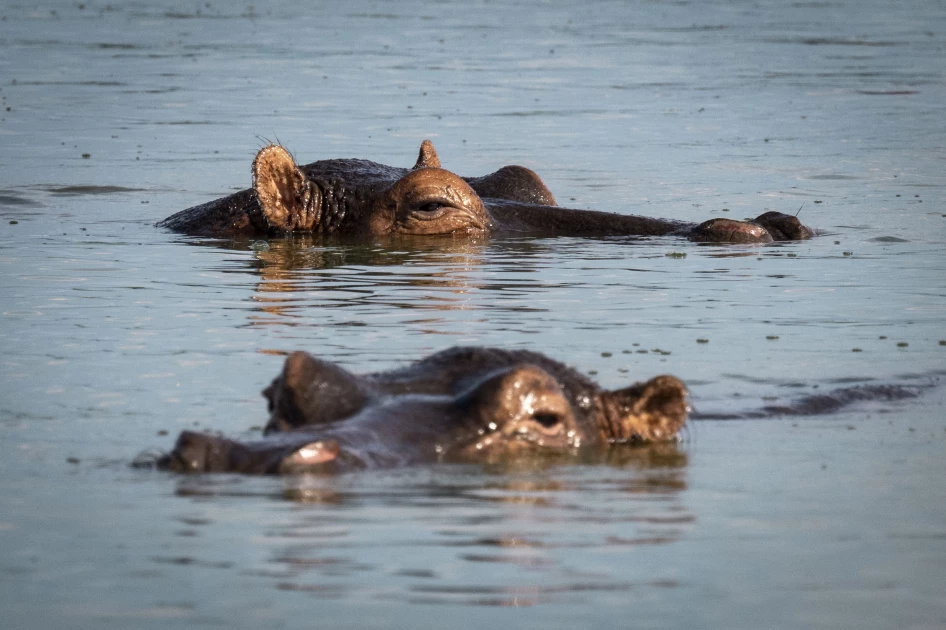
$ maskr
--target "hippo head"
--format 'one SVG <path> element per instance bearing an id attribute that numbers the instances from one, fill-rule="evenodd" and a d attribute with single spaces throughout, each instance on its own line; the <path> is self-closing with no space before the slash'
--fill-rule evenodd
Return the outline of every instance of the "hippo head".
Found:
<path id="1" fill-rule="evenodd" d="M 252 166 L 253 188 L 181 211 L 156 224 L 186 234 L 221 237 L 268 236 L 291 233 L 352 236 L 452 234 L 477 237 L 495 232 L 507 232 L 575 236 L 678 236 L 701 242 L 722 243 L 761 243 L 810 239 L 816 233 L 792 216 L 770 210 L 752 220 L 741 221 L 719 217 L 697 224 L 674 220 L 560 207 L 538 174 L 525 166 L 507 165 L 488 175 L 462 178 L 442 167 L 432 143 L 425 139 L 412 169 L 399 168 L 359 159 L 329 159 L 298 166 L 287 149 L 272 144 L 259 151 Z"/>
<path id="2" fill-rule="evenodd" d="M 229 471 L 249 473 L 322 472 L 367 467 L 389 467 L 428 461 L 496 462 L 511 457 L 572 456 L 586 448 L 605 448 L 616 443 L 672 441 L 684 424 L 688 410 L 685 386 L 673 376 L 660 376 L 618 391 L 604 391 L 572 370 L 535 353 L 528 357 L 510 351 L 498 351 L 487 359 L 467 352 L 472 362 L 458 370 L 430 361 L 416 364 L 417 370 L 358 376 L 300 351 L 289 356 L 282 372 L 264 392 L 270 404 L 270 420 L 263 439 L 246 443 L 194 432 L 182 433 L 173 452 L 159 462 L 163 467 L 180 471 Z"/>
<path id="3" fill-rule="evenodd" d="M 253 187 L 262 212 L 270 227 L 283 231 L 336 231 L 340 229 L 375 235 L 397 234 L 422 235 L 485 232 L 490 226 L 490 218 L 479 196 L 466 181 L 448 170 L 443 169 L 432 143 L 427 139 L 422 144 L 417 162 L 413 168 L 394 180 L 380 180 L 376 186 L 365 185 L 358 191 L 340 189 L 337 182 L 311 180 L 297 165 L 287 150 L 277 145 L 270 145 L 259 151 L 253 165 Z"/>

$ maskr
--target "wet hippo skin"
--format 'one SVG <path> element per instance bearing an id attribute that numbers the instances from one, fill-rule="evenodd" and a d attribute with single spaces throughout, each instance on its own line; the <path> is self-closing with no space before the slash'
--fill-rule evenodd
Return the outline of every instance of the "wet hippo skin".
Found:
<path id="1" fill-rule="evenodd" d="M 702 242 L 753 243 L 808 239 L 815 233 L 792 216 L 769 211 L 748 222 L 719 218 L 696 224 L 678 221 L 558 207 L 552 194 L 536 173 L 522 166 L 506 166 L 484 177 L 463 178 L 443 168 L 431 141 L 423 141 L 417 161 L 412 169 L 398 168 L 358 159 L 331 159 L 298 166 L 287 150 L 274 144 L 260 150 L 253 163 L 253 188 L 172 215 L 156 225 L 187 234 L 226 237 L 280 235 L 294 232 L 349 235 L 430 234 L 480 235 L 495 232 L 536 233 L 546 235 L 597 236 L 631 235 L 648 236 L 674 235 Z"/>
<path id="2" fill-rule="evenodd" d="M 371 467 L 394 467 L 414 463 L 443 461 L 496 462 L 511 458 L 553 456 L 573 459 L 583 452 L 604 450 L 628 444 L 673 441 L 687 420 L 687 388 L 676 378 L 664 375 L 614 391 L 607 391 L 576 371 L 544 355 L 528 351 L 473 347 L 458 347 L 435 354 L 401 369 L 357 376 L 334 364 L 297 351 L 288 357 L 279 376 L 262 392 L 268 401 L 270 417 L 260 440 L 241 442 L 213 435 L 186 431 L 180 434 L 173 451 L 157 460 L 160 468 L 183 472 L 239 472 L 243 473 L 332 472 Z"/>

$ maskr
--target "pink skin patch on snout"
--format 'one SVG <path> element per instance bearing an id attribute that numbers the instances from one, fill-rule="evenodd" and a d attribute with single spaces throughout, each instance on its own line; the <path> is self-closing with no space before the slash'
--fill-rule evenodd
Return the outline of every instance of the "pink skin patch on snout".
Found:
<path id="1" fill-rule="evenodd" d="M 327 463 L 333 461 L 338 457 L 340 450 L 338 443 L 333 440 L 320 440 L 308 444 L 297 450 L 283 460 L 282 467 L 311 467 Z"/>

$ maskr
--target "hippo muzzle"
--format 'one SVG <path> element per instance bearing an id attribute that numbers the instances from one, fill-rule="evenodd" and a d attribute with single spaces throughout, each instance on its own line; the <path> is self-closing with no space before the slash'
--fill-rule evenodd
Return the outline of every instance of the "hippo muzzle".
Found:
<path id="1" fill-rule="evenodd" d="M 156 461 L 158 467 L 170 471 L 187 473 L 210 472 L 237 472 L 249 474 L 274 474 L 294 472 L 304 469 L 310 472 L 334 472 L 336 461 L 342 453 L 338 443 L 331 439 L 269 440 L 265 444 L 253 443 L 242 443 L 218 436 L 184 430 L 180 435 L 173 450 Z"/>

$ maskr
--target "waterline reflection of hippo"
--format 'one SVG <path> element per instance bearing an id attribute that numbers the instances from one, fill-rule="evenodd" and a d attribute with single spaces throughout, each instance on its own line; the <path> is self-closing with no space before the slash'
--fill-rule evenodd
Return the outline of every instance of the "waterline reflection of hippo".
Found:
<path id="1" fill-rule="evenodd" d="M 173 451 L 157 460 L 160 468 L 183 472 L 222 471 L 248 473 L 331 472 L 373 467 L 390 467 L 433 461 L 500 462 L 512 459 L 553 457 L 572 459 L 590 451 L 600 451 L 617 444 L 674 441 L 688 414 L 687 390 L 678 379 L 665 375 L 615 391 L 606 391 L 576 371 L 541 354 L 527 351 L 472 347 L 459 347 L 434 354 L 401 369 L 359 376 L 300 351 L 289 355 L 281 373 L 263 393 L 269 402 L 270 419 L 260 440 L 244 442 L 188 431 L 181 432 Z"/>
<path id="2" fill-rule="evenodd" d="M 409 234 L 484 234 L 492 232 L 514 232 L 572 236 L 663 235 L 679 236 L 702 242 L 759 243 L 810 238 L 814 233 L 792 216 L 769 211 L 748 222 L 717 218 L 696 225 L 679 221 L 558 207 L 552 194 L 536 173 L 522 166 L 506 166 L 487 176 L 464 179 L 443 168 L 430 140 L 423 141 L 417 161 L 412 169 L 398 168 L 358 159 L 331 159 L 298 166 L 287 150 L 274 144 L 260 150 L 253 163 L 253 188 L 180 212 L 160 222 L 158 226 L 193 235 L 229 237 L 274 235 L 292 233 L 368 235 Z"/>

